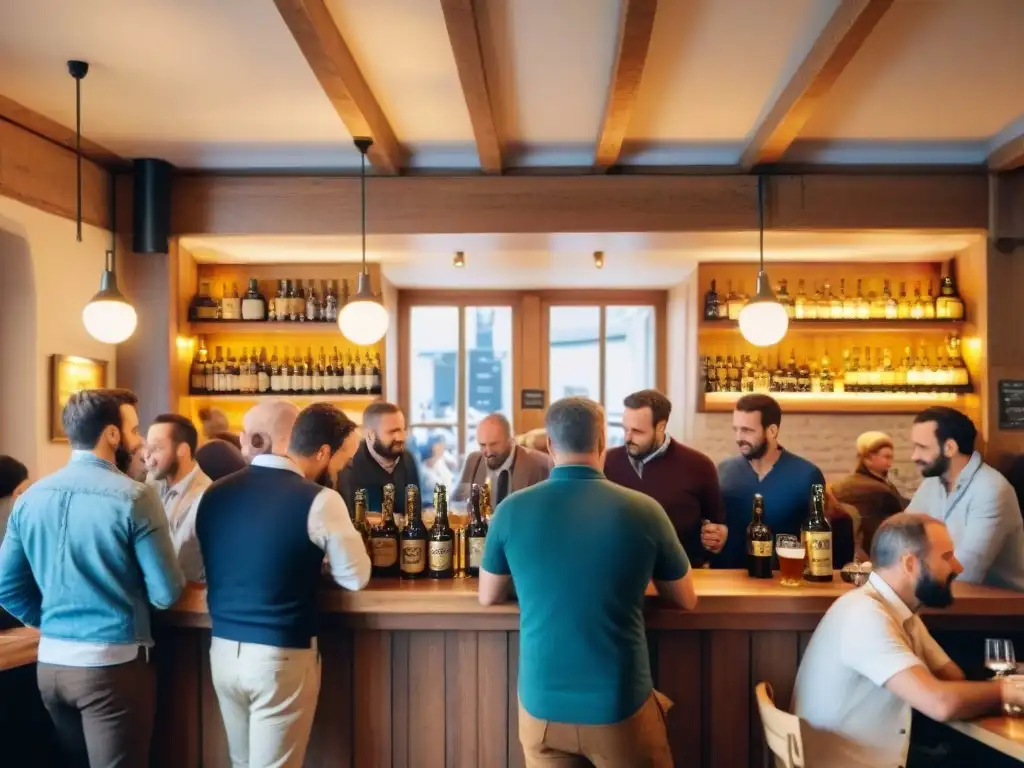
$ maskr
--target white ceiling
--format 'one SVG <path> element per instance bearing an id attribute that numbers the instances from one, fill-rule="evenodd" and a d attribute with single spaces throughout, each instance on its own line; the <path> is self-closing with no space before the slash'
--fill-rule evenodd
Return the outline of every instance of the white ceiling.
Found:
<path id="1" fill-rule="evenodd" d="M 498 289 L 545 288 L 667 288 L 682 282 L 701 261 L 753 261 L 757 259 L 757 232 L 730 233 L 592 233 L 517 235 L 466 235 L 372 236 L 368 243 L 368 260 L 381 263 L 384 276 L 398 287 Z M 976 243 L 980 236 L 959 234 L 841 233 L 789 232 L 773 231 L 766 235 L 766 261 L 942 261 Z M 359 237 L 184 237 L 179 243 L 200 262 L 255 263 L 317 263 L 358 261 L 361 257 Z M 451 265 L 456 250 L 465 251 L 466 267 L 459 269 Z M 605 251 L 605 268 L 594 268 L 593 251 Z"/>
<path id="2" fill-rule="evenodd" d="M 88 137 L 127 157 L 158 156 L 186 168 L 354 168 L 359 161 L 350 139 L 271 0 L 0 0 L 0 93 L 69 127 L 74 120 L 74 90 L 64 62 L 71 57 L 89 60 L 93 69 L 83 84 L 83 130 Z M 819 108 L 785 160 L 819 162 L 982 162 L 995 137 L 1024 115 L 1024 0 L 896 0 Z M 660 0 L 647 64 L 625 145 L 624 162 L 634 164 L 734 164 L 757 124 L 822 29 L 838 0 Z M 615 54 L 620 0 L 489 0 L 480 3 L 482 49 L 498 130 L 512 165 L 590 166 Z M 472 130 L 438 0 L 326 0 L 330 11 L 399 140 L 411 150 L 415 168 L 478 168 Z"/>

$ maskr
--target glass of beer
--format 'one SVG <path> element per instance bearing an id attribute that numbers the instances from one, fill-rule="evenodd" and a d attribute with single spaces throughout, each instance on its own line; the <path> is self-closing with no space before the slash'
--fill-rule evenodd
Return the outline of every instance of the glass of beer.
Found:
<path id="1" fill-rule="evenodd" d="M 781 573 L 781 585 L 789 587 L 799 587 L 802 580 L 805 556 L 805 550 L 798 536 L 786 534 L 779 534 L 776 538 L 776 551 Z"/>

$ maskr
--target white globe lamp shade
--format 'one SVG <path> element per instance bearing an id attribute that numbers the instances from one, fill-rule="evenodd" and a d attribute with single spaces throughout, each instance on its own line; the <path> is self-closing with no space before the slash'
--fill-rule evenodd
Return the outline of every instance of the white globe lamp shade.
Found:
<path id="1" fill-rule="evenodd" d="M 738 321 L 741 334 L 748 342 L 755 346 L 763 347 L 776 345 L 784 338 L 788 330 L 789 320 L 786 310 L 776 299 L 771 289 L 765 272 L 760 272 L 757 281 L 758 289 L 756 294 L 741 310 Z"/>
<path id="2" fill-rule="evenodd" d="M 358 278 L 356 294 L 343 306 L 338 315 L 339 328 L 345 337 L 359 346 L 366 346 L 378 342 L 385 334 L 389 325 L 388 312 L 370 290 L 369 275 L 362 272 Z"/>
<path id="3" fill-rule="evenodd" d="M 114 272 L 108 269 L 103 272 L 100 291 L 93 297 L 83 310 L 82 319 L 88 333 L 99 342 L 110 344 L 118 344 L 131 337 L 137 327 L 137 312 L 118 289 Z"/>

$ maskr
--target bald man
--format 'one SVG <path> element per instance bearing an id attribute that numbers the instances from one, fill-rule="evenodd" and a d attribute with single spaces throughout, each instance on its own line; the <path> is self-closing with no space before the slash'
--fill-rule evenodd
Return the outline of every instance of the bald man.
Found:
<path id="1" fill-rule="evenodd" d="M 265 454 L 286 455 L 291 433 L 299 413 L 298 407 L 288 401 L 274 399 L 260 403 L 249 410 L 243 418 L 243 431 L 241 437 L 241 451 L 247 463 L 251 464 L 254 457 Z"/>
<path id="2" fill-rule="evenodd" d="M 477 440 L 480 450 L 469 454 L 457 485 L 454 498 L 461 501 L 468 498 L 472 484 L 484 485 L 489 479 L 494 507 L 511 493 L 537 484 L 548 478 L 553 462 L 548 455 L 517 444 L 508 420 L 502 413 L 492 413 L 484 418 L 477 427 Z"/>

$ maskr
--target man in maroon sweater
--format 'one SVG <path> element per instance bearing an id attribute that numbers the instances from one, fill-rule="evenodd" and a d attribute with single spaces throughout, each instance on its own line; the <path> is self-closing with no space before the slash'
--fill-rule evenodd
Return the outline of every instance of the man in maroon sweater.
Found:
<path id="1" fill-rule="evenodd" d="M 728 532 L 716 467 L 708 457 L 675 441 L 665 433 L 672 403 L 657 390 L 642 390 L 625 397 L 623 421 L 626 445 L 608 450 L 605 462 L 605 474 L 608 479 L 622 486 L 642 492 L 661 504 L 674 526 L 690 560 L 697 568 L 724 547 Z M 701 527 L 704 518 L 711 523 Z"/>

